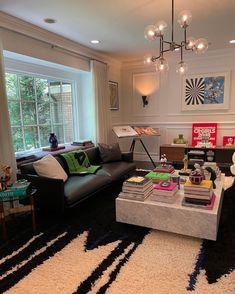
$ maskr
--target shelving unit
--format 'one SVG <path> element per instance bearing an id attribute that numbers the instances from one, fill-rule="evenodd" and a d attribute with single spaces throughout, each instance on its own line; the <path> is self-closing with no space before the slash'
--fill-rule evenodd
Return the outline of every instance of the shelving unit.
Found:
<path id="1" fill-rule="evenodd" d="M 183 165 L 183 159 L 185 154 L 188 154 L 189 165 L 193 165 L 196 162 L 200 163 L 207 162 L 216 162 L 218 166 L 222 171 L 226 172 L 232 164 L 232 156 L 235 151 L 235 148 L 216 147 L 210 148 L 206 148 L 196 147 L 188 145 L 184 146 L 178 146 L 169 144 L 165 144 L 160 146 L 160 157 L 162 154 L 166 154 L 167 160 L 172 162 L 177 167 Z"/>

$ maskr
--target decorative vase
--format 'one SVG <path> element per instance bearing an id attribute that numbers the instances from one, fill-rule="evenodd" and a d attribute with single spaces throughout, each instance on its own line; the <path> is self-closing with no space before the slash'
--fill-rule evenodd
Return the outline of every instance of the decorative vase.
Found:
<path id="1" fill-rule="evenodd" d="M 176 137 L 173 141 L 173 143 L 178 144 L 187 144 L 187 141 L 184 139 L 183 134 L 179 134 L 177 139 Z"/>
<path id="2" fill-rule="evenodd" d="M 56 135 L 54 133 L 50 133 L 48 141 L 50 145 L 50 148 L 57 148 L 58 146 L 58 141 Z"/>

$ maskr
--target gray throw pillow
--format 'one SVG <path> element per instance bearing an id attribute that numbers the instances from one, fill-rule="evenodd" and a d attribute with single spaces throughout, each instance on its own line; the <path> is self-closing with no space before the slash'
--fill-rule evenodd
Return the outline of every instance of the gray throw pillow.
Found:
<path id="1" fill-rule="evenodd" d="M 115 143 L 111 145 L 104 144 L 102 143 L 98 143 L 98 145 L 100 153 L 101 158 L 103 162 L 105 162 L 120 161 L 122 158 L 121 151 L 118 143 Z"/>

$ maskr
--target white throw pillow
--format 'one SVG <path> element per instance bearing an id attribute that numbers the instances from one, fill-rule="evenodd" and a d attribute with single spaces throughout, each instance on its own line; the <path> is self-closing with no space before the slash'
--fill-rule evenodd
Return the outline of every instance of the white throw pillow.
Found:
<path id="1" fill-rule="evenodd" d="M 67 180 L 68 176 L 60 164 L 60 163 L 50 154 L 37 161 L 33 162 L 33 167 L 34 165 L 35 170 L 39 176 L 44 176 L 50 178 L 61 179 L 65 182 Z"/>

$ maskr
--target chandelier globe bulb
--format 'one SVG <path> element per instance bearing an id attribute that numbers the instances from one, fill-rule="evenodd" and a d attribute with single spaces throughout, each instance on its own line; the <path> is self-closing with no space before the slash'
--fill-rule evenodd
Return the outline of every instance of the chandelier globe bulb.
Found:
<path id="1" fill-rule="evenodd" d="M 156 65 L 156 70 L 160 72 L 166 71 L 170 68 L 169 67 L 167 60 L 162 57 L 160 58 L 159 59 Z"/>
<path id="2" fill-rule="evenodd" d="M 180 61 L 177 66 L 176 68 L 176 72 L 182 75 L 186 73 L 188 69 L 188 67 L 186 63 L 184 61 Z"/>
<path id="3" fill-rule="evenodd" d="M 178 18 L 178 22 L 182 28 L 187 28 L 190 24 L 192 20 L 192 13 L 188 10 L 183 10 L 183 11 L 179 13 Z"/>
<path id="4" fill-rule="evenodd" d="M 198 38 L 200 39 L 196 40 L 194 47 L 194 49 L 197 54 L 201 54 L 205 53 L 208 48 L 208 42 L 207 40 L 203 38 Z"/>
<path id="5" fill-rule="evenodd" d="M 152 57 L 149 53 L 148 55 L 145 55 L 143 59 L 143 63 L 146 65 L 148 65 L 152 64 L 153 60 L 152 62 Z"/>
<path id="6" fill-rule="evenodd" d="M 155 25 L 150 25 L 146 26 L 146 27 L 144 31 L 144 35 L 145 39 L 149 40 L 147 41 L 152 41 L 156 40 L 158 36 L 157 35 L 157 29 Z"/>
<path id="7" fill-rule="evenodd" d="M 157 32 L 159 35 L 163 35 L 163 34 L 167 27 L 167 23 L 165 21 L 161 20 L 159 21 L 155 24 L 156 30 L 157 28 Z"/>
<path id="8" fill-rule="evenodd" d="M 188 38 L 187 39 L 186 44 L 186 48 L 189 49 L 193 50 L 195 45 L 196 39 L 194 37 L 190 37 Z"/>

